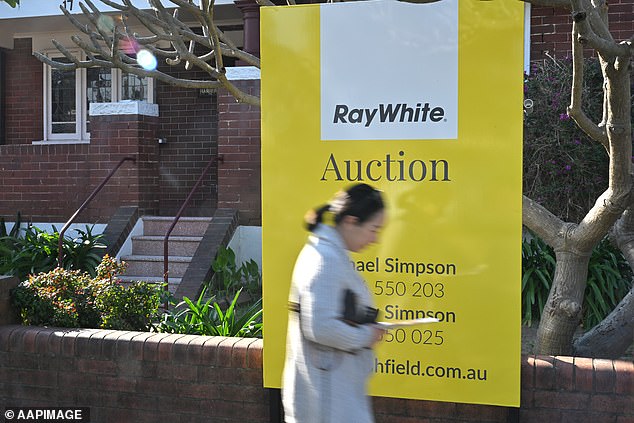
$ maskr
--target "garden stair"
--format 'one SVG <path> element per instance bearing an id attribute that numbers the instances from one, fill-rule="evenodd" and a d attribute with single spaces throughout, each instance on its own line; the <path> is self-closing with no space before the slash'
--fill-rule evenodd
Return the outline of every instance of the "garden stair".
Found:
<path id="1" fill-rule="evenodd" d="M 163 240 L 174 219 L 174 217 L 142 216 L 143 234 L 131 236 L 132 246 L 132 254 L 119 257 L 128 264 L 126 273 L 120 278 L 124 284 L 139 280 L 157 283 L 163 283 Z M 181 279 L 192 259 L 212 218 L 208 217 L 182 217 L 172 231 L 169 238 L 168 261 L 168 287 L 170 292 L 174 293 L 180 283 Z"/>

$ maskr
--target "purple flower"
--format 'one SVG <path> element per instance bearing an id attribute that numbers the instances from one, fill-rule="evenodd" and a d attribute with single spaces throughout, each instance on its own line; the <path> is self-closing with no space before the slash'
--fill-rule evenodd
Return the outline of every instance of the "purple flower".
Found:
<path id="1" fill-rule="evenodd" d="M 579 139 L 574 139 L 573 141 L 575 145 L 580 145 L 581 143 Z"/>
<path id="2" fill-rule="evenodd" d="M 571 165 L 566 165 L 565 168 L 566 171 L 570 171 L 571 169 Z"/>
<path id="3" fill-rule="evenodd" d="M 560 121 L 570 120 L 568 119 L 570 118 L 569 115 L 566 113 L 561 113 L 559 116 Z"/>

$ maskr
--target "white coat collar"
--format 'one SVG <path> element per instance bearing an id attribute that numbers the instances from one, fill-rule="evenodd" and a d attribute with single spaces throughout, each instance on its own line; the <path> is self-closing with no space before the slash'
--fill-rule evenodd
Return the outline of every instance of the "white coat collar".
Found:
<path id="1" fill-rule="evenodd" d="M 345 244 L 343 239 L 337 230 L 333 227 L 323 224 L 318 224 L 311 234 L 311 238 L 318 238 L 310 240 L 316 243 L 317 239 L 325 241 L 333 244 L 337 247 L 347 252 L 347 248 Z"/>

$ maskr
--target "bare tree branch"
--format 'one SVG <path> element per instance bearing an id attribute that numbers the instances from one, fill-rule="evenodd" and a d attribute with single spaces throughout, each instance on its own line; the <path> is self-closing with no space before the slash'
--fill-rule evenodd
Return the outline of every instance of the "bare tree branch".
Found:
<path id="1" fill-rule="evenodd" d="M 562 233 L 565 229 L 566 223 L 557 217 L 544 207 L 535 201 L 523 195 L 523 204 L 522 208 L 523 224 L 549 245 L 554 247 L 559 242 L 558 238 L 558 234 Z"/>
<path id="2" fill-rule="evenodd" d="M 578 24 L 579 32 L 580 36 L 579 40 L 583 46 L 586 43 L 609 61 L 617 56 L 627 54 L 626 49 L 615 43 L 611 35 L 609 39 L 601 38 L 593 29 L 588 19 L 588 14 L 595 17 L 595 27 L 600 27 L 600 21 L 597 14 L 594 14 L 591 8 L 589 12 L 583 7 L 584 0 L 571 0 L 573 8 L 573 21 Z"/>
<path id="3" fill-rule="evenodd" d="M 573 58 L 575 69 L 579 73 L 581 60 L 577 57 L 584 51 L 577 43 L 583 44 L 583 39 L 592 40 L 590 44 L 598 50 L 602 71 L 606 84 L 604 88 L 604 120 L 607 139 L 607 146 L 604 142 L 603 137 L 595 138 L 607 148 L 609 157 L 609 187 L 597 200 L 594 206 L 586 215 L 573 232 L 573 236 L 578 240 L 580 249 L 591 249 L 610 229 L 614 223 L 628 206 L 631 199 L 632 180 L 630 175 L 632 151 L 631 140 L 631 126 L 629 131 L 622 127 L 630 120 L 630 104 L 623 104 L 622 92 L 629 92 L 629 74 L 616 68 L 622 56 L 629 63 L 630 59 L 627 50 L 611 41 L 612 37 L 608 40 L 600 38 L 589 25 L 584 7 L 591 7 L 588 0 L 572 0 L 574 10 L 573 15 L 574 24 L 573 35 L 579 34 L 573 42 Z M 576 108 L 580 109 L 580 94 L 574 91 L 574 83 L 571 99 L 572 114 L 576 114 Z M 596 129 L 589 125 L 589 121 L 580 116 L 581 128 L 592 136 Z M 599 19 L 599 14 L 594 14 L 595 19 Z"/>
<path id="4" fill-rule="evenodd" d="M 56 61 L 40 53 L 34 53 L 37 58 L 51 67 L 65 70 L 94 67 L 118 68 L 125 72 L 142 77 L 152 77 L 172 85 L 194 88 L 225 88 L 239 101 L 258 106 L 260 102 L 258 97 L 242 91 L 225 77 L 224 57 L 236 58 L 259 68 L 260 58 L 239 49 L 228 36 L 221 31 L 214 22 L 214 3 L 209 0 L 198 0 L 197 4 L 188 0 L 168 0 L 177 7 L 173 12 L 167 10 L 159 0 L 148 0 L 153 12 L 139 9 L 129 0 L 123 0 L 119 3 L 109 0 L 99 0 L 104 4 L 122 13 L 118 21 L 107 15 L 102 14 L 91 0 L 84 0 L 86 4 L 80 3 L 80 7 L 88 22 L 82 22 L 62 7 L 62 11 L 76 28 L 88 37 L 88 42 L 76 36 L 70 38 L 85 54 L 86 60 L 81 60 L 59 43 L 54 44 L 70 63 Z M 192 80 L 174 77 L 159 70 L 145 70 L 138 65 L 133 56 L 140 47 L 145 48 L 157 57 L 164 58 L 167 65 L 177 65 L 184 61 L 186 69 L 197 68 L 209 75 L 209 80 Z M 187 13 L 202 30 L 202 36 L 177 18 L 179 8 Z M 152 35 L 141 35 L 132 31 L 128 24 L 128 16 L 135 17 Z M 134 51 L 121 47 L 124 41 L 133 47 Z M 275 5 L 267 0 L 262 0 L 259 4 Z"/>
<path id="5" fill-rule="evenodd" d="M 572 40 L 572 46 L 573 68 L 572 72 L 573 76 L 571 91 L 571 102 L 567 109 L 567 113 L 590 138 L 602 144 L 608 150 L 609 148 L 607 135 L 604 130 L 592 122 L 585 113 L 581 110 L 583 84 L 584 62 L 583 49 L 578 39 L 577 23 L 573 23 Z"/>
<path id="6" fill-rule="evenodd" d="M 614 42 L 614 39 L 608 28 L 608 7 L 605 0 L 596 0 L 597 5 L 591 4 L 588 13 L 588 18 L 591 26 L 594 32 L 600 37 L 604 39 L 609 41 Z"/>

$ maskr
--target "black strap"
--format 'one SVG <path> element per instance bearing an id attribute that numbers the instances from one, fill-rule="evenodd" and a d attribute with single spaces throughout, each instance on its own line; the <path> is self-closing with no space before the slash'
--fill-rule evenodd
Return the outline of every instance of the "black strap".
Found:
<path id="1" fill-rule="evenodd" d="M 288 303 L 288 307 L 289 311 L 297 313 L 300 313 L 300 304 L 296 302 L 289 301 Z"/>

